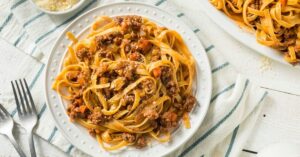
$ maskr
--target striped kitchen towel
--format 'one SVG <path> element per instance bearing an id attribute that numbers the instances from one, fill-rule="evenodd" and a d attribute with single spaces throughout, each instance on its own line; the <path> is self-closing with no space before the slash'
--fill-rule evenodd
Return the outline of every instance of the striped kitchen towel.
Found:
<path id="1" fill-rule="evenodd" d="M 217 157 L 221 156 L 232 157 L 238 157 L 253 128 L 257 119 L 260 114 L 262 103 L 267 94 L 264 90 L 257 86 L 252 84 L 249 80 L 238 74 L 233 68 L 222 56 L 219 51 L 223 48 L 215 47 L 213 44 L 216 39 L 205 34 L 205 30 L 211 28 L 200 25 L 198 26 L 193 25 L 183 13 L 172 2 L 165 0 L 148 0 L 144 2 L 161 8 L 182 20 L 189 26 L 199 38 L 206 49 L 212 67 L 213 89 L 210 107 L 206 117 L 198 132 L 184 145 L 169 156 L 208 156 Z M 65 139 L 58 130 L 46 106 L 43 94 L 43 78 L 41 74 L 44 69 L 50 50 L 54 43 L 56 38 L 65 27 L 78 16 L 90 9 L 108 3 L 118 2 L 122 0 L 104 0 L 100 1 L 94 0 L 86 0 L 86 5 L 80 10 L 72 15 L 58 16 L 48 15 L 38 10 L 27 0 L 0 0 L 0 36 L 32 57 L 23 57 L 22 67 L 28 68 L 15 68 L 13 73 L 6 68 L 5 77 L 12 79 L 26 76 L 31 83 L 30 87 L 33 92 L 35 97 L 35 101 L 38 106 L 39 118 L 39 124 L 36 130 L 36 134 L 63 151 L 74 156 L 85 156 Z M 0 99 L 13 116 L 17 119 L 15 106 L 13 102 L 13 97 L 10 90 L 5 90 L 5 99 Z M 12 64 L 6 57 L 0 57 L 1 67 L 7 67 Z M 207 18 L 205 15 L 195 15 L 200 20 Z M 4 77 L 4 72 L 0 71 L 0 78 Z M 35 65 L 31 62 L 33 57 L 35 62 L 40 64 Z M 16 57 L 21 57 L 18 55 L 9 54 Z M 218 40 L 222 39 L 221 35 Z M 7 53 L 15 53 L 13 52 L 4 52 Z"/>

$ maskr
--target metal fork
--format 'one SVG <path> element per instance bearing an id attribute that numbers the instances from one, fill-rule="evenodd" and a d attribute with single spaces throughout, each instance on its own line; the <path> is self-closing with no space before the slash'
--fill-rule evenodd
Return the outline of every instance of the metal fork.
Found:
<path id="1" fill-rule="evenodd" d="M 12 133 L 13 128 L 14 124 L 14 122 L 11 116 L 10 115 L 0 103 L 0 134 L 4 135 L 8 138 L 15 148 L 18 153 L 19 153 L 20 157 L 26 157 L 26 155 L 25 154 L 17 143 Z"/>
<path id="2" fill-rule="evenodd" d="M 31 155 L 31 157 L 36 157 L 36 153 L 34 145 L 33 134 L 32 129 L 36 126 L 37 120 L 37 114 L 33 99 L 26 81 L 25 79 L 21 79 L 19 80 L 11 81 L 11 83 L 17 106 L 18 115 L 20 120 L 20 124 L 26 129 L 29 134 L 29 143 Z"/>

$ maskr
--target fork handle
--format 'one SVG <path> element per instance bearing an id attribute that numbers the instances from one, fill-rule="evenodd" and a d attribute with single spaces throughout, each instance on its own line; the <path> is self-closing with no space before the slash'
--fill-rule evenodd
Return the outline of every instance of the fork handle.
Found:
<path id="1" fill-rule="evenodd" d="M 31 157 L 36 157 L 36 153 L 34 145 L 34 142 L 32 130 L 29 135 L 29 143 L 31 155 Z"/>
<path id="2" fill-rule="evenodd" d="M 8 134 L 7 136 L 10 141 L 11 142 L 18 153 L 20 157 L 26 157 L 26 155 L 25 154 L 17 143 L 13 135 L 12 134 Z"/>

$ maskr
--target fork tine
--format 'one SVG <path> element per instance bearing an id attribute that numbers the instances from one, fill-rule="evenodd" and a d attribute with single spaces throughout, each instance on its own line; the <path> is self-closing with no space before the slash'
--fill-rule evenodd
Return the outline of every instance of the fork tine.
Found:
<path id="1" fill-rule="evenodd" d="M 20 83 L 23 94 L 23 98 L 25 99 L 26 107 L 27 107 L 27 111 L 30 113 L 32 113 L 32 111 L 31 106 L 30 106 L 28 101 L 26 92 L 24 88 L 22 80 L 20 78 L 19 83 Z"/>
<path id="2" fill-rule="evenodd" d="M 21 115 L 22 113 L 20 109 L 19 99 L 18 98 L 15 87 L 13 81 L 11 81 L 11 83 L 13 90 L 14 95 L 17 107 L 18 115 Z"/>
<path id="3" fill-rule="evenodd" d="M 25 87 L 26 87 L 30 102 L 30 103 L 32 107 L 33 112 L 36 114 L 37 113 L 36 109 L 32 96 L 29 88 L 27 83 L 26 79 L 23 79 L 24 83 L 25 83 Z"/>
<path id="4" fill-rule="evenodd" d="M 26 114 L 26 110 L 23 97 L 21 91 L 19 87 L 19 85 L 16 79 L 15 82 L 15 83 L 17 87 L 17 89 L 19 96 L 21 104 L 22 109 L 22 113 L 25 114 Z"/>

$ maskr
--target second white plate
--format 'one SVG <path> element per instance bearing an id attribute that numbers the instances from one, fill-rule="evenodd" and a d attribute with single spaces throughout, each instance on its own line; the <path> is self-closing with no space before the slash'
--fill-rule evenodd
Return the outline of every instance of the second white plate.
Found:
<path id="1" fill-rule="evenodd" d="M 259 53 L 272 59 L 282 63 L 291 65 L 285 61 L 282 54 L 278 51 L 274 49 L 267 46 L 265 46 L 257 42 L 256 39 L 255 34 L 252 34 L 240 28 L 233 20 L 228 17 L 221 11 L 215 8 L 209 1 L 210 0 L 200 0 L 201 6 L 204 11 L 205 11 L 206 15 L 210 17 L 213 21 L 230 35 L 245 45 Z M 295 66 L 298 67 L 300 66 Z"/>

